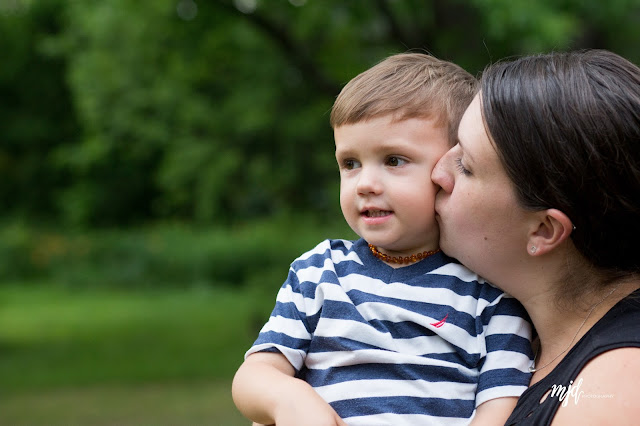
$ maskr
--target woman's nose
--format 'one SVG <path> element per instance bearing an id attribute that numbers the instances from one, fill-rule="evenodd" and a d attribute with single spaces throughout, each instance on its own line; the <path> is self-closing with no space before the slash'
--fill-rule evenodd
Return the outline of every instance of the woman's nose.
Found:
<path id="1" fill-rule="evenodd" d="M 452 150 L 450 150 L 443 156 L 442 156 L 436 164 L 432 172 L 431 177 L 433 183 L 440 186 L 443 190 L 449 193 L 453 190 L 454 182 L 452 171 L 454 159 L 452 154 Z"/>

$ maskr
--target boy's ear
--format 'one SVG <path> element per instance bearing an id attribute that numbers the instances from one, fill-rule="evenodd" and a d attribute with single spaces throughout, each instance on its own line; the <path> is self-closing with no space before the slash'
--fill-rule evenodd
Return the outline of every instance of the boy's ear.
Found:
<path id="1" fill-rule="evenodd" d="M 557 247 L 569 237 L 573 229 L 573 225 L 569 217 L 559 210 L 555 209 L 548 209 L 543 211 L 537 212 L 538 221 L 537 228 L 534 228 L 529 236 L 527 250 L 530 255 L 541 255 L 551 251 Z"/>

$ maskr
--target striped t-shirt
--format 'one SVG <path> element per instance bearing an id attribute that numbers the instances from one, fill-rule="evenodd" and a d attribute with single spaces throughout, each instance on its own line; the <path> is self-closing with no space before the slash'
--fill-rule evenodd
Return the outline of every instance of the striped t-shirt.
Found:
<path id="1" fill-rule="evenodd" d="M 530 344 L 531 328 L 524 310 L 517 301 L 442 253 L 438 253 L 411 265 L 394 269 L 372 255 L 366 242 L 361 239 L 354 242 L 343 240 L 326 240 L 293 262 L 287 279 L 277 295 L 276 306 L 255 343 L 245 356 L 261 351 L 282 352 L 296 370 L 298 377 L 308 382 L 336 411 L 350 425 L 449 425 L 468 424 L 478 405 L 494 398 L 519 395 L 527 388 L 530 378 L 528 370 L 532 357 Z"/>

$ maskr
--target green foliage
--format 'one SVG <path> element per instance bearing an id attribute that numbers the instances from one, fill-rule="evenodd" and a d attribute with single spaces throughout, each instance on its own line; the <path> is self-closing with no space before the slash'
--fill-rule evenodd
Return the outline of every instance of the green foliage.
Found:
<path id="1" fill-rule="evenodd" d="M 284 218 L 263 222 L 253 222 L 225 229 L 174 224 L 150 226 L 133 230 L 105 229 L 88 232 L 41 230 L 16 223 L 7 224 L 0 229 L 0 282 L 12 280 L 47 279 L 74 288 L 153 288 L 164 287 L 193 288 L 217 286 L 238 287 L 267 287 L 272 291 L 280 286 L 286 277 L 289 264 L 297 257 L 327 237 L 354 238 L 342 217 L 329 227 L 309 217 L 300 216 L 294 219 Z"/>
<path id="2" fill-rule="evenodd" d="M 104 2 L 45 0 L 0 2 L 0 47 L 4 53 L 0 74 L 0 126 L 3 130 L 0 148 L 0 194 L 6 214 L 88 226 L 136 225 L 151 220 L 178 220 L 203 224 L 226 225 L 276 214 L 304 211 L 325 217 L 333 212 L 338 177 L 334 165 L 332 135 L 327 116 L 336 94 L 349 79 L 390 54 L 410 50 L 425 50 L 477 73 L 488 63 L 512 55 L 585 47 L 608 48 L 639 63 L 640 55 L 632 41 L 640 38 L 639 0 L 545 0 L 530 2 L 503 0 L 351 0 L 311 0 L 281 1 L 259 0 L 158 0 L 150 3 L 115 0 Z"/>
<path id="3" fill-rule="evenodd" d="M 68 88 L 65 84 L 66 62 L 64 57 L 52 58 L 43 49 L 44 41 L 61 30 L 61 1 L 33 1 L 0 1 L 0 50 L 2 57 L 0 72 L 0 199 L 2 206 L 2 214 L 27 215 L 33 218 L 51 218 L 56 204 L 57 193 L 69 182 L 68 177 L 57 168 L 51 157 L 58 146 L 73 140 L 79 130 L 79 126 Z"/>
<path id="4" fill-rule="evenodd" d="M 98 7 L 90 3 L 76 2 L 68 7 L 69 30 L 58 42 L 69 61 L 71 86 L 84 123 L 86 136 L 81 143 L 62 146 L 56 157 L 59 163 L 79 179 L 65 192 L 61 205 L 67 217 L 78 223 L 128 222 L 143 217 L 181 217 L 202 222 L 227 223 L 231 217 L 245 219 L 288 209 L 300 197 L 302 206 L 308 207 L 310 199 L 303 182 L 311 183 L 318 175 L 318 163 L 324 175 L 332 153 L 330 133 L 322 115 L 330 106 L 328 99 L 313 98 L 300 82 L 292 85 L 283 74 L 288 69 L 270 42 L 250 25 L 212 6 L 201 5 L 197 21 L 183 22 L 174 13 L 175 2 L 165 0 L 144 6 L 122 0 L 106 3 Z M 317 139 L 319 132 L 327 142 L 320 147 Z M 96 75 L 106 77 L 96 84 Z M 271 58 L 263 62 L 259 58 Z"/>
<path id="5" fill-rule="evenodd" d="M 556 50 L 584 48 L 605 48 L 620 54 L 637 63 L 640 62 L 640 55 L 629 41 L 640 36 L 640 29 L 637 24 L 640 13 L 640 3 L 636 0 L 615 0 L 604 3 L 598 0 L 545 0 L 533 2 L 515 2 L 507 0 L 473 0 L 473 4 L 482 15 L 482 27 L 486 29 L 483 34 L 488 53 L 494 61 L 506 56 L 518 55 Z"/>

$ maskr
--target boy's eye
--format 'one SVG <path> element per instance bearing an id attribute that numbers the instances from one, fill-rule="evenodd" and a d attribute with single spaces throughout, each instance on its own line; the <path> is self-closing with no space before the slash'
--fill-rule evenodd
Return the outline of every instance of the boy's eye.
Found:
<path id="1" fill-rule="evenodd" d="M 392 167 L 396 167 L 406 163 L 406 160 L 403 159 L 396 156 L 389 156 L 387 160 L 387 165 Z"/>
<path id="2" fill-rule="evenodd" d="M 360 163 L 356 160 L 352 159 L 348 159 L 343 161 L 343 168 L 349 170 L 351 170 L 360 167 Z"/>

